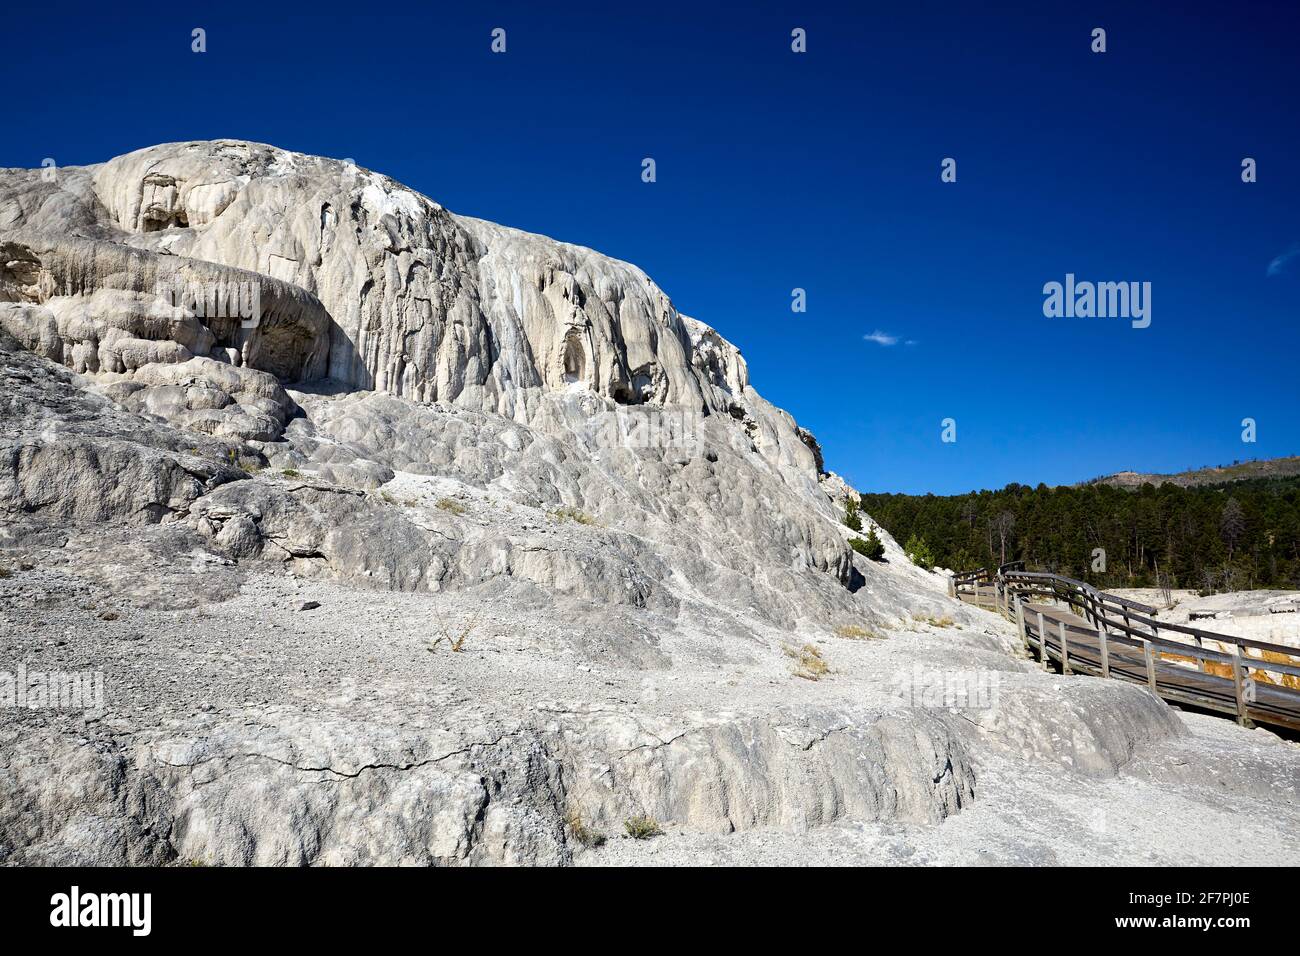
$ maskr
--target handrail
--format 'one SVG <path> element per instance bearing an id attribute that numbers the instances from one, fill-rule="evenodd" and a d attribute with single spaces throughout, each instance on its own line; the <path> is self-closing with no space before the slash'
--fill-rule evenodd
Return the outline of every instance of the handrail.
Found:
<path id="1" fill-rule="evenodd" d="M 1158 612 L 1157 608 L 1099 590 L 1091 584 L 1064 576 L 1046 572 L 1019 571 L 1013 573 L 1018 577 L 1059 581 L 1089 592 L 1110 603 L 1153 614 Z"/>
<path id="2" fill-rule="evenodd" d="M 1045 669 L 1048 665 L 1049 641 L 1054 645 L 1050 652 L 1068 675 L 1076 668 L 1105 677 L 1136 679 L 1131 665 L 1108 665 L 1107 649 L 1140 648 L 1146 665 L 1137 664 L 1151 690 L 1177 703 L 1203 704 L 1234 715 L 1244 726 L 1253 726 L 1252 717 L 1300 729 L 1300 688 L 1260 678 L 1274 696 L 1266 703 L 1256 703 L 1250 672 L 1267 672 L 1300 679 L 1300 648 L 1229 635 L 1156 619 L 1157 608 L 1099 590 L 1089 583 L 1050 572 L 1026 571 L 1022 562 L 1008 562 L 991 572 L 985 568 L 953 575 L 950 594 L 986 606 L 1016 619 L 1027 648 L 1036 648 Z M 1046 613 L 1056 630 L 1045 628 L 1045 613 L 1041 608 L 1034 623 L 1021 610 L 1031 595 L 1040 595 L 1077 613 L 1083 624 Z M 1168 656 L 1195 664 L 1185 672 L 1199 676 L 1190 684 L 1181 677 L 1171 685 Z M 1225 707 L 1214 682 L 1225 678 L 1210 665 L 1228 668 L 1233 692 Z M 1083 647 L 1091 646 L 1093 656 L 1100 652 L 1100 666 L 1081 657 L 1068 633 L 1083 635 Z M 1186 643 L 1161 635 L 1163 631 L 1192 638 L 1196 643 Z M 1215 641 L 1227 651 L 1205 647 L 1204 641 Z M 1248 649 L 1261 652 L 1259 657 L 1244 652 Z M 1268 660 L 1264 654 L 1272 654 L 1281 660 Z M 1184 673 L 1175 660 L 1175 672 Z"/>

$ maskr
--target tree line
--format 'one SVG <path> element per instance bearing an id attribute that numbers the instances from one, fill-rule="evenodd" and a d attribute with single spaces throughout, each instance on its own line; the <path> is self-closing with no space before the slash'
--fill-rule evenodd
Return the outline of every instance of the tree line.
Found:
<path id="1" fill-rule="evenodd" d="M 1030 566 L 1074 577 L 1101 587 L 1174 587 L 1208 592 L 1262 588 L 1300 588 L 1300 477 L 1256 479 L 1192 487 L 1144 484 L 1133 490 L 1101 484 L 1070 487 L 1011 485 L 997 491 L 981 491 L 953 496 L 885 494 L 861 494 L 860 507 L 900 541 L 914 541 L 923 546 L 934 565 L 962 571 L 1023 559 Z"/>

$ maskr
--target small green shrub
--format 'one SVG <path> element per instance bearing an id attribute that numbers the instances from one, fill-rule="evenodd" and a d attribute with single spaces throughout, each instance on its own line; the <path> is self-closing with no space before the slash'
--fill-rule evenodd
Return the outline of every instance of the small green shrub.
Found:
<path id="1" fill-rule="evenodd" d="M 908 557 L 916 564 L 928 570 L 932 569 L 936 563 L 933 551 L 923 538 L 913 534 L 908 539 L 904 549 Z"/>
<path id="2" fill-rule="evenodd" d="M 874 528 L 869 530 L 867 541 L 868 549 L 867 557 L 873 560 L 878 561 L 884 559 L 885 549 L 883 543 L 880 539 Z"/>
<path id="3" fill-rule="evenodd" d="M 851 497 L 846 500 L 846 508 L 843 523 L 853 531 L 861 531 L 862 527 L 861 519 L 859 515 L 857 501 Z"/>
<path id="4" fill-rule="evenodd" d="M 624 823 L 624 828 L 628 836 L 636 840 L 643 840 L 662 835 L 664 831 L 656 821 L 649 817 L 642 815 L 628 819 Z"/>
<path id="5" fill-rule="evenodd" d="M 289 478 L 297 478 L 301 476 L 298 470 L 291 468 L 282 469 L 282 476 Z"/>
<path id="6" fill-rule="evenodd" d="M 874 529 L 870 529 L 867 539 L 853 538 L 849 540 L 850 547 L 856 552 L 873 561 L 879 561 L 883 559 L 885 551 L 884 546 Z"/>

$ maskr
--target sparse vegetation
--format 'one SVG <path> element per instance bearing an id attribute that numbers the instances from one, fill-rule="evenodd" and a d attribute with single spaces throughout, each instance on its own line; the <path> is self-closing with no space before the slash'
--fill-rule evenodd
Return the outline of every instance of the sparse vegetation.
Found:
<path id="1" fill-rule="evenodd" d="M 12 572 L 10 568 L 4 566 L 0 566 L 0 579 L 11 578 Z"/>
<path id="2" fill-rule="evenodd" d="M 439 509 L 454 515 L 459 516 L 464 514 L 466 510 L 465 506 L 457 500 L 447 497 L 443 497 L 438 499 L 435 506 Z"/>
<path id="3" fill-rule="evenodd" d="M 284 477 L 291 478 L 296 478 L 300 477 L 300 473 L 296 469 L 290 468 L 286 468 L 281 472 Z"/>
<path id="4" fill-rule="evenodd" d="M 575 508 L 566 506 L 550 512 L 551 519 L 560 522 L 571 520 L 584 525 L 596 525 L 595 519 L 582 510 Z"/>
<path id="5" fill-rule="evenodd" d="M 875 640 L 882 639 L 885 637 L 871 629 L 853 624 L 838 626 L 833 633 L 842 638 L 854 640 Z"/>
<path id="6" fill-rule="evenodd" d="M 566 820 L 567 825 L 574 838 L 585 847 L 594 848 L 602 846 L 607 840 L 604 833 L 595 830 L 586 824 L 576 809 L 570 812 Z"/>
<path id="7" fill-rule="evenodd" d="M 874 527 L 869 532 L 867 539 L 867 549 L 866 556 L 872 560 L 878 561 L 884 559 L 885 548 Z"/>
<path id="8" fill-rule="evenodd" d="M 644 840 L 659 836 L 664 832 L 658 822 L 648 816 L 640 815 L 628 819 L 624 823 L 624 828 L 628 836 L 636 840 Z"/>
<path id="9" fill-rule="evenodd" d="M 829 667 L 823 658 L 821 652 L 815 645 L 808 643 L 799 648 L 789 647 L 785 650 L 786 655 L 795 661 L 794 675 L 803 679 L 811 681 L 818 681 L 829 672 Z"/>
<path id="10" fill-rule="evenodd" d="M 870 529 L 867 539 L 853 538 L 849 540 L 850 547 L 856 552 L 873 561 L 879 561 L 883 559 L 885 551 L 884 546 L 874 529 Z"/>
<path id="11" fill-rule="evenodd" d="M 856 499 L 849 497 L 846 501 L 846 508 L 843 522 L 850 530 L 857 531 L 861 531 L 862 527 L 861 519 L 858 513 L 858 504 Z"/>
<path id="12" fill-rule="evenodd" d="M 239 449 L 235 448 L 231 448 L 227 450 L 227 460 L 230 466 L 243 471 L 251 475 L 256 474 L 262 470 L 262 466 L 256 458 L 241 456 Z"/>
<path id="13" fill-rule="evenodd" d="M 929 570 L 935 566 L 936 562 L 933 551 L 922 537 L 912 534 L 907 541 L 904 550 L 909 559 L 919 566 Z"/>
<path id="14" fill-rule="evenodd" d="M 439 635 L 431 640 L 427 648 L 432 654 L 442 643 L 446 642 L 450 650 L 455 653 L 459 653 L 464 650 L 466 643 L 473 631 L 477 628 L 479 621 L 477 617 L 472 617 L 463 622 L 458 630 L 449 628 L 441 618 L 438 619 L 437 624 Z"/>
<path id="15" fill-rule="evenodd" d="M 927 624 L 937 628 L 950 628 L 956 626 L 954 619 L 949 616 L 945 615 L 940 617 L 930 616 L 914 616 L 914 619 L 919 623 Z"/>

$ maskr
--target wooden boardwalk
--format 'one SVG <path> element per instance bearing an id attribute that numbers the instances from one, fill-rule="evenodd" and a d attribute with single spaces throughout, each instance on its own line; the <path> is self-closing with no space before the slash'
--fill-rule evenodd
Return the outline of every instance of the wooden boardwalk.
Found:
<path id="1" fill-rule="evenodd" d="M 1084 583 L 1059 576 L 1009 568 L 995 572 L 970 572 L 954 577 L 953 594 L 964 601 L 1001 613 L 1015 621 L 1027 649 L 1036 655 L 1044 668 L 1058 667 L 1063 673 L 1092 675 L 1143 684 L 1168 702 L 1230 715 L 1247 727 L 1258 722 L 1300 731 L 1300 649 L 1216 633 L 1155 620 L 1156 609 L 1101 592 Z"/>

